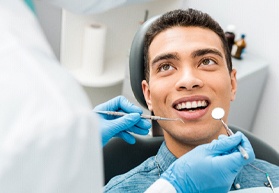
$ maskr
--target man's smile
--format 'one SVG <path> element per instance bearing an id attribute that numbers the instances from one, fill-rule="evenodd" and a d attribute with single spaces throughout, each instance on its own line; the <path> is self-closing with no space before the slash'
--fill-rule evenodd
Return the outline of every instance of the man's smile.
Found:
<path id="1" fill-rule="evenodd" d="M 179 99 L 174 102 L 173 105 L 172 105 L 175 110 L 177 110 L 177 114 L 183 119 L 189 119 L 187 120 L 202 118 L 200 117 L 204 116 L 207 111 L 210 101 L 208 97 L 200 95 L 196 95 L 198 96 L 184 97 Z"/>
<path id="2" fill-rule="evenodd" d="M 180 103 L 176 105 L 175 104 L 175 109 L 179 110 L 180 111 L 184 110 L 191 111 L 199 109 L 205 109 L 203 108 L 207 107 L 208 103 L 206 100 L 200 100 L 196 101 L 189 101 Z"/>

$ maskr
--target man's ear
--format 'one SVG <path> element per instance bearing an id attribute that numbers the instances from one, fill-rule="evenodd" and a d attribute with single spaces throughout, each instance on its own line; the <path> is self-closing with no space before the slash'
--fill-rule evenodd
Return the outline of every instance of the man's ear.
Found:
<path id="1" fill-rule="evenodd" d="M 237 71 L 234 69 L 233 69 L 230 75 L 231 79 L 231 101 L 234 101 L 236 97 L 237 86 L 237 82 L 236 75 Z"/>
<path id="2" fill-rule="evenodd" d="M 142 83 L 142 88 L 145 99 L 147 105 L 149 110 L 151 111 L 153 110 L 152 105 L 150 93 L 149 86 L 146 80 L 143 80 Z"/>

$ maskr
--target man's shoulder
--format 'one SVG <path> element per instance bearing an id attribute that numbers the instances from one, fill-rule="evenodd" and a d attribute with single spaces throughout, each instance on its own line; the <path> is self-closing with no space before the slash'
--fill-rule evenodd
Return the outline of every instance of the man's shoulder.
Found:
<path id="1" fill-rule="evenodd" d="M 266 167 L 268 168 L 272 167 L 270 168 L 274 168 L 277 169 L 275 168 L 279 169 L 279 166 L 276 165 L 271 163 L 264 160 L 259 159 L 255 159 L 251 164 L 253 164 Z"/>
<path id="2" fill-rule="evenodd" d="M 153 183 L 159 178 L 155 162 L 154 160 L 155 160 L 154 156 L 149 158 L 145 161 L 135 168 L 124 174 L 116 176 L 110 180 L 106 186 L 105 187 L 105 191 L 103 192 L 111 192 L 115 193 L 120 192 L 143 192 Z"/>
<path id="3" fill-rule="evenodd" d="M 257 173 L 263 173 L 263 174 L 267 173 L 271 175 L 274 173 L 278 175 L 274 175 L 279 178 L 279 166 L 276 165 L 260 159 L 254 159 L 256 160 L 252 162 L 252 163 L 245 166 L 243 167 L 245 168 L 251 172 L 251 171 L 255 173 L 257 170 Z M 248 168 L 250 169 L 247 169 Z"/>
<path id="4" fill-rule="evenodd" d="M 260 187 L 264 186 L 264 183 L 267 182 L 266 174 L 268 174 L 270 177 L 272 181 L 274 187 L 279 187 L 279 166 L 270 163 L 263 160 L 257 159 L 255 159 L 252 163 L 245 166 L 243 168 L 240 172 L 235 181 L 235 184 L 239 184 L 241 188 L 245 188 Z"/>

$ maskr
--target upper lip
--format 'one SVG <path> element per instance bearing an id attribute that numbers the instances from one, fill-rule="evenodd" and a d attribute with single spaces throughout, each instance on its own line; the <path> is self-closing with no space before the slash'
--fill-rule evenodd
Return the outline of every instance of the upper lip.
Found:
<path id="1" fill-rule="evenodd" d="M 177 109 L 177 107 L 180 103 L 180 105 L 184 103 L 191 102 L 205 101 L 207 104 L 208 106 L 210 103 L 210 101 L 208 97 L 206 96 L 200 95 L 196 95 L 194 96 L 190 96 L 181 98 L 173 102 L 172 107 L 173 105 L 173 108 Z"/>

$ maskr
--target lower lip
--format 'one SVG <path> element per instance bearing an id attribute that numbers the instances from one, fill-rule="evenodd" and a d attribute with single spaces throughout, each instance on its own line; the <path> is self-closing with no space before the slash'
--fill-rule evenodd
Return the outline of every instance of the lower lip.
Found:
<path id="1" fill-rule="evenodd" d="M 204 109 L 201 109 L 193 111 L 177 111 L 178 116 L 184 120 L 196 120 L 201 118 L 207 113 L 208 109 L 208 107 Z"/>

